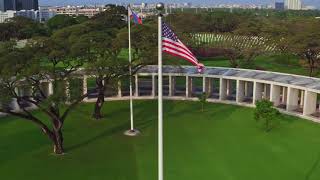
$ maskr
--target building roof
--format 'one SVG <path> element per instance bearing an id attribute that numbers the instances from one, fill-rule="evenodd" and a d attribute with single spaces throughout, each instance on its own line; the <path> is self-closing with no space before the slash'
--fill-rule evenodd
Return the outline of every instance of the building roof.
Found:
<path id="1" fill-rule="evenodd" d="M 281 73 L 265 71 L 254 70 L 244 69 L 229 68 L 213 67 L 206 67 L 203 74 L 210 76 L 222 76 L 225 78 L 231 77 L 239 78 L 243 78 L 255 80 L 260 81 L 268 81 L 296 86 L 301 88 L 305 88 L 313 90 L 320 92 L 320 78 L 315 78 L 304 76 L 296 75 Z M 190 76 L 197 76 L 202 75 L 198 73 L 198 72 L 196 67 L 188 66 L 163 66 L 163 74 L 186 74 Z M 141 73 L 157 73 L 157 66 L 151 65 L 153 66 L 148 66 L 144 67 L 137 72 Z"/>

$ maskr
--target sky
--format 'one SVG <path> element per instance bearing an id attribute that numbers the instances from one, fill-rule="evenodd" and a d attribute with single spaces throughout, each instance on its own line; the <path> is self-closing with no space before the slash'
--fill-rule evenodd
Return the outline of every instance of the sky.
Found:
<path id="1" fill-rule="evenodd" d="M 114 3 L 128 2 L 139 3 L 144 2 L 148 3 L 153 2 L 157 2 L 159 1 L 151 0 L 138 1 L 118 0 L 39 0 L 40 5 L 74 5 L 93 4 L 91 5 L 98 4 L 106 4 L 111 3 L 116 4 Z M 273 4 L 274 0 L 201 0 L 201 4 L 228 4 L 232 3 L 243 4 Z M 190 2 L 194 4 L 200 4 L 199 0 L 164 0 L 160 1 L 165 3 L 168 2 L 172 3 L 185 2 Z M 308 5 L 318 6 L 320 9 L 320 0 L 302 0 L 303 4 Z M 282 0 L 275 0 L 281 2 Z"/>

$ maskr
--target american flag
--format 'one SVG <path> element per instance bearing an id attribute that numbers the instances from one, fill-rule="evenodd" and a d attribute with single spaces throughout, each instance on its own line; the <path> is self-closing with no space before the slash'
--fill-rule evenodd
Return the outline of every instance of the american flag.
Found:
<path id="1" fill-rule="evenodd" d="M 194 65 L 197 66 L 198 70 L 199 73 L 203 72 L 204 66 L 203 64 L 199 63 L 197 59 L 189 49 L 180 41 L 175 33 L 170 29 L 168 25 L 163 22 L 162 23 L 162 48 L 163 52 L 165 52 L 171 55 L 182 58 L 190 62 Z"/>

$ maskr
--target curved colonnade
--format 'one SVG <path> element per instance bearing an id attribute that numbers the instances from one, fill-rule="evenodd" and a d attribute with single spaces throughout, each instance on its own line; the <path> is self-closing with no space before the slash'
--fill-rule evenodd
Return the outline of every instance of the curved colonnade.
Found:
<path id="1" fill-rule="evenodd" d="M 198 100 L 198 96 L 204 92 L 208 95 L 208 102 L 213 102 L 231 104 L 254 107 L 257 100 L 268 99 L 274 103 L 274 106 L 284 113 L 300 117 L 320 123 L 320 110 L 319 106 L 320 100 L 320 79 L 302 76 L 272 72 L 243 69 L 208 67 L 207 66 L 203 74 L 198 74 L 196 67 L 182 66 L 163 66 L 163 93 L 165 99 L 180 100 Z M 133 85 L 134 99 L 157 99 L 157 66 L 146 66 L 138 71 L 134 79 Z M 107 86 L 105 100 L 125 100 L 129 99 L 129 82 L 119 82 L 117 87 Z M 98 94 L 93 90 L 94 82 L 94 76 L 87 75 L 81 72 L 77 75 L 83 88 L 82 93 L 90 92 L 88 98 L 84 99 L 84 102 L 95 102 Z M 43 87 L 48 95 L 52 93 L 52 82 L 43 82 Z M 13 100 L 11 104 L 11 108 L 18 111 L 20 106 Z M 26 94 L 29 92 L 24 89 L 22 93 Z M 67 87 L 66 94 L 70 94 Z M 68 81 L 65 86 L 69 86 Z"/>

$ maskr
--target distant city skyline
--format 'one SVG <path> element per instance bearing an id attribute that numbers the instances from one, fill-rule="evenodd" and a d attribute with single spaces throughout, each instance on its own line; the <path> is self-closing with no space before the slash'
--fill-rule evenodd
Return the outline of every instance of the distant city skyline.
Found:
<path id="1" fill-rule="evenodd" d="M 60 5 L 83 5 L 85 4 L 90 5 L 99 4 L 103 4 L 114 3 L 112 4 L 119 3 L 117 4 L 130 2 L 133 3 L 142 3 L 140 2 L 152 3 L 159 2 L 159 1 L 150 0 L 138 1 L 118 0 L 39 0 L 39 4 L 42 5 L 51 5 L 55 6 Z M 274 1 L 278 1 L 282 2 L 284 0 L 213 0 L 215 1 L 209 0 L 202 0 L 200 4 L 198 0 L 163 0 L 160 2 L 168 3 L 185 3 L 190 2 L 196 5 L 206 5 L 227 4 L 258 4 L 256 5 L 270 4 L 270 5 L 274 3 Z M 319 2 L 320 0 L 302 0 L 303 5 L 314 6 L 318 8 L 320 8 L 320 4 Z"/>

